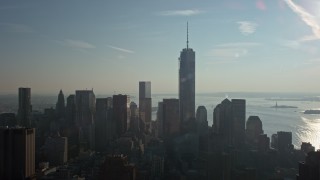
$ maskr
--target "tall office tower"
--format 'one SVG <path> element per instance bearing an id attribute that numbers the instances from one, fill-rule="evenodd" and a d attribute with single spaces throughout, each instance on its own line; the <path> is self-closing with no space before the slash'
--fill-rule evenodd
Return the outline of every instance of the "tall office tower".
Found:
<path id="1" fill-rule="evenodd" d="M 296 177 L 296 180 L 319 180 L 320 178 L 320 173 L 319 169 L 320 165 L 320 151 L 315 151 L 317 152 L 309 152 L 306 157 L 304 162 L 299 162 L 299 172 Z"/>
<path id="2" fill-rule="evenodd" d="M 31 128 L 0 128 L 0 179 L 25 179 L 34 177 L 35 172 L 35 129 Z"/>
<path id="3" fill-rule="evenodd" d="M 139 82 L 139 111 L 140 119 L 145 123 L 146 127 L 142 129 L 145 129 L 145 131 L 150 132 L 152 116 L 152 108 L 151 89 L 151 82 L 147 81 L 143 81 Z"/>
<path id="4" fill-rule="evenodd" d="M 140 131 L 139 114 L 139 112 L 137 104 L 135 102 L 131 102 L 130 105 L 130 128 L 129 126 L 130 131 L 131 131 L 135 133 L 139 133 Z"/>
<path id="5" fill-rule="evenodd" d="M 302 149 L 300 150 L 306 154 L 310 152 L 314 152 L 315 151 L 315 147 L 313 146 L 312 145 L 309 141 L 308 143 L 306 142 L 302 142 L 301 147 L 300 149 Z"/>
<path id="6" fill-rule="evenodd" d="M 26 127 L 31 127 L 31 114 L 32 110 L 31 101 L 31 89 L 29 88 L 19 88 L 19 103 L 18 116 L 18 120 L 20 125 Z"/>
<path id="7" fill-rule="evenodd" d="M 189 44 L 188 37 L 188 25 L 187 27 L 187 47 L 185 48 L 181 51 L 179 60 L 180 64 L 179 73 L 179 89 L 180 111 L 180 119 L 182 123 L 184 123 L 189 120 L 195 118 L 195 53 L 188 45 Z"/>
<path id="8" fill-rule="evenodd" d="M 243 144 L 244 143 L 245 135 L 245 118 L 246 114 L 245 105 L 245 100 L 235 99 L 231 101 L 227 99 L 224 99 L 219 106 L 218 104 L 214 110 L 213 119 L 214 124 L 213 125 L 215 134 L 216 133 L 222 135 L 227 146 L 228 145 L 232 145 L 239 146 Z"/>
<path id="9" fill-rule="evenodd" d="M 292 151 L 294 148 L 292 144 L 292 132 L 286 132 L 281 131 L 277 132 L 277 140 L 278 146 L 277 144 L 278 150 L 278 151 L 283 152 L 285 152 Z"/>
<path id="10" fill-rule="evenodd" d="M 257 144 L 259 142 L 259 138 L 262 133 L 263 135 L 262 123 L 259 117 L 257 116 L 250 116 L 247 121 L 246 124 L 246 138 L 249 143 L 252 143 Z"/>
<path id="11" fill-rule="evenodd" d="M 199 137 L 198 141 L 199 147 L 198 151 L 201 152 L 207 152 L 209 147 L 208 145 L 209 143 L 209 130 L 207 118 L 207 111 L 205 107 L 206 106 L 199 106 L 197 109 L 196 115 L 197 125 L 197 134 Z"/>
<path id="12" fill-rule="evenodd" d="M 181 131 L 180 132 L 181 121 L 180 123 L 179 108 L 179 99 L 163 99 L 163 127 L 164 125 L 163 133 L 165 137 L 169 137 L 174 135 L 178 135 Z"/>
<path id="13" fill-rule="evenodd" d="M 90 125 L 94 123 L 95 110 L 96 110 L 95 106 L 96 104 L 96 100 L 94 92 L 91 90 L 77 90 L 76 93 L 76 122 L 80 127 L 84 127 Z"/>
<path id="14" fill-rule="evenodd" d="M 65 102 L 64 95 L 61 89 L 58 96 L 58 100 L 56 104 L 56 114 L 58 118 L 62 118 L 65 117 Z"/>
<path id="15" fill-rule="evenodd" d="M 68 158 L 73 158 L 77 156 L 79 152 L 79 129 L 77 125 L 76 124 L 76 99 L 75 95 L 70 95 L 67 97 L 66 114 L 66 127 L 67 125 L 66 131 L 64 134 L 68 139 Z"/>
<path id="16" fill-rule="evenodd" d="M 76 104 L 75 95 L 69 95 L 67 98 L 66 112 L 66 116 L 68 124 L 69 125 L 74 125 L 76 120 Z"/>
<path id="17" fill-rule="evenodd" d="M 205 107 L 206 106 L 198 106 L 196 113 L 196 119 L 197 121 L 202 122 L 207 121 L 207 111 Z"/>
<path id="18" fill-rule="evenodd" d="M 232 114 L 232 105 L 230 100 L 226 99 L 219 104 L 215 107 L 213 114 L 213 122 L 214 132 L 218 134 L 221 134 L 227 141 L 227 143 L 230 143 L 231 141 Z"/>
<path id="19" fill-rule="evenodd" d="M 125 133 L 127 130 L 127 126 L 129 118 L 128 112 L 130 100 L 130 98 L 128 95 L 124 95 L 118 94 L 120 95 L 113 95 L 113 118 L 116 123 L 116 133 L 119 138 L 123 133 Z"/>
<path id="20" fill-rule="evenodd" d="M 162 137 L 160 138 L 164 137 L 163 130 L 164 132 L 164 128 L 163 115 L 163 102 L 158 102 L 157 118 L 158 129 L 158 133 L 159 137 Z"/>
<path id="21" fill-rule="evenodd" d="M 85 149 L 89 148 L 94 149 L 94 125 L 96 106 L 95 108 L 96 103 L 96 99 L 93 90 L 77 90 L 76 93 L 76 124 L 80 129 L 80 140 L 81 146 L 84 150 Z"/>
<path id="22" fill-rule="evenodd" d="M 244 145 L 245 139 L 245 132 L 246 114 L 246 101 L 243 99 L 232 99 L 233 115 L 233 130 L 234 142 L 236 146 L 239 146 Z"/>
<path id="23" fill-rule="evenodd" d="M 199 106 L 197 109 L 196 113 L 196 117 L 198 129 L 197 130 L 199 135 L 204 135 L 208 132 L 208 128 L 207 113 L 207 108 L 206 110 L 205 106 Z"/>
<path id="24" fill-rule="evenodd" d="M 113 98 L 110 97 L 106 98 L 97 98 L 96 101 L 96 110 L 95 131 L 95 147 L 96 151 L 101 152 L 105 151 L 107 149 L 108 141 L 110 141 L 115 135 L 115 129 L 116 127 L 114 122 L 112 119 L 112 99 Z"/>

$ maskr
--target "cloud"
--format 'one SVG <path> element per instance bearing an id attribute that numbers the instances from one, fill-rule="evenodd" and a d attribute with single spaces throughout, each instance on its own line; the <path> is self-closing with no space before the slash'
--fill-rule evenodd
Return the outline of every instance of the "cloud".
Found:
<path id="1" fill-rule="evenodd" d="M 318 36 L 312 35 L 307 35 L 309 36 L 305 36 L 299 39 L 298 41 L 302 42 L 305 41 L 310 41 L 317 40 L 320 38 Z"/>
<path id="2" fill-rule="evenodd" d="M 56 42 L 65 46 L 73 48 L 82 49 L 92 49 L 96 48 L 95 46 L 87 42 L 82 41 L 80 40 L 76 40 L 66 39 L 61 41 L 59 40 L 53 40 Z"/>
<path id="3" fill-rule="evenodd" d="M 249 35 L 255 33 L 256 29 L 258 25 L 259 24 L 253 23 L 255 22 L 245 21 L 238 21 L 237 24 L 239 24 L 239 28 L 240 32 L 244 35 Z"/>
<path id="4" fill-rule="evenodd" d="M 76 40 L 67 39 L 63 41 L 67 44 L 65 45 L 76 48 L 85 49 L 91 49 L 95 48 L 95 46 L 89 43 L 83 41 L 77 40 Z"/>
<path id="5" fill-rule="evenodd" d="M 0 23 L 0 31 L 7 32 L 24 33 L 31 33 L 35 31 L 30 27 L 26 25 L 21 24 L 9 23 Z"/>
<path id="6" fill-rule="evenodd" d="M 305 44 L 298 40 L 293 40 L 295 41 L 289 40 L 291 41 L 284 41 L 280 44 L 283 46 L 291 49 L 298 50 L 300 50 L 310 54 L 316 54 L 318 52 L 318 48 L 315 46 Z"/>
<path id="7" fill-rule="evenodd" d="M 299 15 L 302 21 L 312 29 L 313 35 L 306 36 L 300 39 L 300 41 L 307 41 L 316 40 L 320 39 L 320 26 L 317 21 L 315 17 L 308 12 L 303 8 L 300 6 L 296 4 L 291 0 L 284 0 L 291 9 L 294 12 L 298 15 Z"/>
<path id="8" fill-rule="evenodd" d="M 204 13 L 204 11 L 196 9 L 193 10 L 191 9 L 187 10 L 180 10 L 164 11 L 160 12 L 159 15 L 164 16 L 190 16 L 197 15 L 203 13 Z"/>
<path id="9" fill-rule="evenodd" d="M 134 51 L 122 48 L 114 46 L 108 45 L 109 48 L 119 51 L 127 53 L 136 53 Z"/>

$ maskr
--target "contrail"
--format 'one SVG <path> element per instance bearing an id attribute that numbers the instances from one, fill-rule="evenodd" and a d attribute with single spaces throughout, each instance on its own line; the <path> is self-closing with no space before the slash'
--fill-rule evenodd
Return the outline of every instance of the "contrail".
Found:
<path id="1" fill-rule="evenodd" d="M 312 15 L 303 8 L 300 6 L 296 4 L 291 0 L 284 0 L 293 11 L 301 17 L 302 21 L 306 23 L 309 27 L 311 27 L 313 34 L 313 36 L 307 36 L 300 40 L 304 41 L 320 39 L 320 26 L 317 22 L 313 15 Z"/>
<path id="2" fill-rule="evenodd" d="M 113 49 L 119 51 L 127 53 L 134 53 L 134 51 L 122 48 L 114 46 L 108 45 L 108 47 Z"/>

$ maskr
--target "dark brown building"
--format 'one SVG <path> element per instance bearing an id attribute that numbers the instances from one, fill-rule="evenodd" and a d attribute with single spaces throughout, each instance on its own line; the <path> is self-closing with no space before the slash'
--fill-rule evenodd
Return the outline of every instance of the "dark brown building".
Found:
<path id="1" fill-rule="evenodd" d="M 247 121 L 246 124 L 246 133 L 247 141 L 250 143 L 257 144 L 259 140 L 259 136 L 262 134 L 263 134 L 262 122 L 258 116 L 250 116 Z"/>
<path id="2" fill-rule="evenodd" d="M 96 101 L 96 110 L 95 131 L 95 145 L 96 151 L 101 152 L 105 151 L 106 150 L 108 141 L 112 139 L 115 134 L 115 124 L 113 120 L 112 122 L 112 98 L 110 97 L 108 98 L 97 98 Z"/>
<path id="3" fill-rule="evenodd" d="M 95 145 L 94 140 L 94 123 L 96 111 L 96 99 L 93 90 L 76 90 L 76 124 L 78 127 L 81 135 L 80 136 L 79 141 L 80 145 L 80 149 L 84 150 L 84 151 L 90 148 L 90 149 L 94 149 Z"/>
<path id="4" fill-rule="evenodd" d="M 146 127 L 143 127 L 142 130 L 148 132 L 150 132 L 152 116 L 152 108 L 151 89 L 151 82 L 146 82 L 142 81 L 144 82 L 139 82 L 139 110 L 140 118 L 144 123 Z"/>
<path id="5" fill-rule="evenodd" d="M 19 88 L 19 103 L 18 116 L 19 124 L 22 126 L 27 127 L 31 127 L 31 114 L 32 110 L 31 101 L 31 89 L 29 88 Z"/>
<path id="6" fill-rule="evenodd" d="M 213 123 L 214 131 L 215 133 L 221 135 L 224 140 L 224 144 L 227 145 L 240 146 L 244 144 L 245 136 L 245 125 L 246 109 L 245 100 L 239 99 L 232 99 L 232 101 L 225 99 L 219 104 L 215 107 L 213 116 L 213 120 L 214 124 Z"/>
<path id="7" fill-rule="evenodd" d="M 123 133 L 125 133 L 127 130 L 127 125 L 129 117 L 128 113 L 129 109 L 129 102 L 130 100 L 128 95 L 124 95 L 118 94 L 120 95 L 113 95 L 113 118 L 116 123 L 116 133 L 119 138 Z"/>
<path id="8" fill-rule="evenodd" d="M 180 128 L 181 124 L 179 113 L 179 99 L 163 99 L 163 122 L 164 132 L 164 136 L 168 137 L 169 136 L 175 135 L 180 133 Z"/>
<path id="9" fill-rule="evenodd" d="M 0 179 L 19 179 L 32 178 L 35 173 L 35 129 L 31 128 L 0 128 Z"/>

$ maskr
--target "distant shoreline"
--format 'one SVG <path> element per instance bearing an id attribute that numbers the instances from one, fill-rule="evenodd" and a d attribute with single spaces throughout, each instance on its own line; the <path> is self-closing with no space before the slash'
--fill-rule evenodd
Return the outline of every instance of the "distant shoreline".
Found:
<path id="1" fill-rule="evenodd" d="M 281 108 L 279 109 L 284 108 L 299 108 L 295 106 L 279 105 L 281 106 L 271 106 L 271 108 Z"/>
<path id="2" fill-rule="evenodd" d="M 267 98 L 264 100 L 273 101 L 320 101 L 320 98 L 318 97 L 309 97 L 307 98 Z"/>

